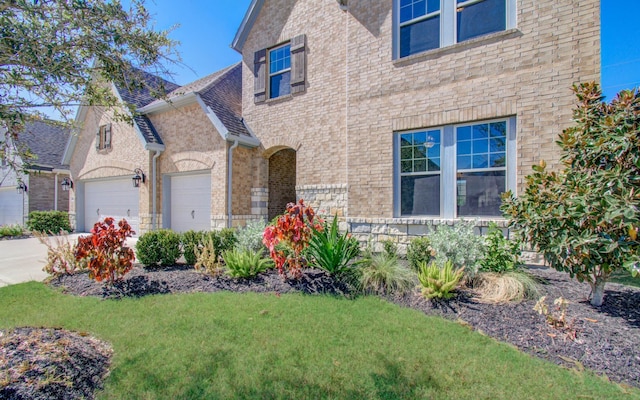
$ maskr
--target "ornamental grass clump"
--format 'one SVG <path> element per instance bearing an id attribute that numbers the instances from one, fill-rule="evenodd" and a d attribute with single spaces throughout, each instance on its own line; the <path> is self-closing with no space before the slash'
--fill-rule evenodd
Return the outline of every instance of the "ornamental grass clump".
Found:
<path id="1" fill-rule="evenodd" d="M 435 260 L 428 264 L 425 262 L 421 263 L 418 275 L 419 281 L 422 287 L 422 295 L 427 299 L 449 299 L 455 296 L 454 292 L 464 275 L 464 268 L 461 267 L 454 270 L 454 265 L 452 261 L 448 260 L 440 267 Z"/>
<path id="2" fill-rule="evenodd" d="M 220 262 L 220 258 L 217 254 L 213 238 L 210 236 L 206 238 L 203 246 L 194 248 L 194 252 L 196 260 L 194 267 L 195 271 L 203 272 L 213 276 L 217 276 L 223 273 L 224 270 Z"/>
<path id="3" fill-rule="evenodd" d="M 396 256 L 387 251 L 388 249 L 381 253 L 374 253 L 370 245 L 363 250 L 362 259 L 356 262 L 356 274 L 355 285 L 358 290 L 364 293 L 381 295 L 395 293 L 404 293 L 416 286 L 416 274 L 399 262 Z"/>
<path id="4" fill-rule="evenodd" d="M 34 232 L 34 235 L 41 243 L 47 247 L 47 257 L 43 271 L 54 277 L 58 277 L 72 274 L 76 272 L 86 270 L 88 261 L 87 259 L 83 259 L 77 260 L 75 254 L 75 246 L 71 244 L 67 235 L 49 236 L 41 232 Z"/>

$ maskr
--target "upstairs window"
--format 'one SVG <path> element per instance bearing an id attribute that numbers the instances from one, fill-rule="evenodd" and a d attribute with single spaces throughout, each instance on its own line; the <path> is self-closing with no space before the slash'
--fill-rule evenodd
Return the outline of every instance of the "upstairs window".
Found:
<path id="1" fill-rule="evenodd" d="M 96 135 L 96 142 L 95 146 L 97 151 L 111 149 L 111 124 L 101 125 Z"/>
<path id="2" fill-rule="evenodd" d="M 505 30 L 515 26 L 515 8 L 516 0 L 395 0 L 394 5 L 396 31 L 395 58 L 403 57 L 433 49 L 444 47 L 488 34 Z"/>
<path id="3" fill-rule="evenodd" d="M 268 100 L 304 92 L 306 88 L 306 36 L 302 34 L 292 38 L 289 42 L 270 48 L 260 50 L 254 53 L 254 102 L 258 104 Z"/>
<path id="4" fill-rule="evenodd" d="M 291 56 L 290 58 L 291 46 L 289 44 L 270 50 L 269 54 L 269 98 L 275 98 L 292 93 L 291 92 Z"/>

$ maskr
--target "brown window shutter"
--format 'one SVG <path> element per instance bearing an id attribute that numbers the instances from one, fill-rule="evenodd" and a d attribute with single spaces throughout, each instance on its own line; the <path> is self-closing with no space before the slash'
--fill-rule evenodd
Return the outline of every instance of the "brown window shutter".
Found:
<path id="1" fill-rule="evenodd" d="M 99 127 L 99 128 L 96 134 L 96 141 L 95 146 L 96 150 L 100 150 L 102 148 L 101 144 L 102 140 L 102 134 L 101 136 L 102 131 L 102 127 Z"/>
<path id="2" fill-rule="evenodd" d="M 254 102 L 257 103 L 264 102 L 266 99 L 266 48 L 256 52 L 254 62 Z"/>
<path id="3" fill-rule="evenodd" d="M 104 148 L 109 149 L 111 148 L 111 123 L 110 123 L 106 125 L 105 130 L 105 135 Z"/>
<path id="4" fill-rule="evenodd" d="M 291 92 L 292 94 L 304 92 L 306 87 L 306 35 L 302 34 L 291 39 Z"/>

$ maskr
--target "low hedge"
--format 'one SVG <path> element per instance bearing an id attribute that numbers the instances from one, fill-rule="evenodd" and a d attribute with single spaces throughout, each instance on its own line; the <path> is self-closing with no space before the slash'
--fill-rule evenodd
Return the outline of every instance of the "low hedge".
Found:
<path id="1" fill-rule="evenodd" d="M 167 266 L 174 265 L 181 255 L 180 244 L 180 234 L 168 229 L 162 229 L 148 232 L 140 236 L 136 244 L 136 254 L 138 261 L 148 267 L 159 266 Z"/>
<path id="2" fill-rule="evenodd" d="M 29 215 L 26 225 L 29 230 L 51 234 L 58 234 L 62 231 L 67 232 L 71 232 L 71 226 L 69 220 L 68 212 L 58 211 L 32 211 Z"/>

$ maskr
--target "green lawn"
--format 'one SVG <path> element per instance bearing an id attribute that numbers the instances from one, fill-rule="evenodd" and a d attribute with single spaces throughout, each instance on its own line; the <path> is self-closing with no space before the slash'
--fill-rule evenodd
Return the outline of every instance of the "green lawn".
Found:
<path id="1" fill-rule="evenodd" d="M 111 373 L 99 398 L 110 399 L 223 399 L 231 398 L 362 399 L 593 399 L 640 398 L 640 391 L 624 389 L 592 374 L 566 370 L 525 354 L 457 324 L 398 307 L 373 297 L 350 300 L 319 296 L 227 293 L 149 296 L 141 299 L 103 300 L 62 295 L 37 282 L 0 288 L 0 328 L 23 326 L 52 326 L 90 333 L 113 344 L 115 354 Z"/>
<path id="2" fill-rule="evenodd" d="M 629 271 L 625 270 L 620 270 L 612 274 L 610 281 L 613 282 L 622 284 L 630 286 L 640 287 L 640 275 L 633 277 Z"/>

